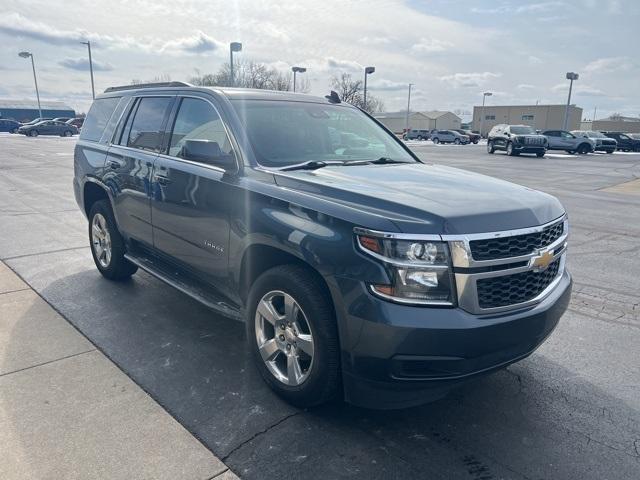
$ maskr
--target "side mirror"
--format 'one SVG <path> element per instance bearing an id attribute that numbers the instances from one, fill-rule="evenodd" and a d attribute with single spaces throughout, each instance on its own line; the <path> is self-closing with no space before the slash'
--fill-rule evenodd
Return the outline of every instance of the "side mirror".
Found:
<path id="1" fill-rule="evenodd" d="M 204 163 L 221 168 L 225 170 L 235 170 L 237 166 L 234 154 L 225 154 L 220 148 L 219 144 L 214 141 L 194 139 L 195 140 L 186 140 L 181 150 L 180 157 L 185 159 Z"/>

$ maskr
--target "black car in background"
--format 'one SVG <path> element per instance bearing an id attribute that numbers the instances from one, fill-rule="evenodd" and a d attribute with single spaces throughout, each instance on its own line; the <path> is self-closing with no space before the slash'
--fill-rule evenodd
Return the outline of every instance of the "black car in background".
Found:
<path id="1" fill-rule="evenodd" d="M 477 145 L 481 137 L 480 135 L 469 130 L 459 129 L 455 129 L 453 130 L 463 135 L 465 135 L 469 137 L 470 142 Z"/>
<path id="2" fill-rule="evenodd" d="M 513 125 L 499 124 L 494 126 L 488 134 L 487 147 L 487 152 L 492 154 L 497 150 L 501 150 L 506 151 L 507 155 L 516 156 L 522 153 L 529 153 L 536 154 L 537 157 L 544 157 L 548 146 L 548 139 L 543 135 L 538 134 L 531 126 L 525 125 Z"/>
<path id="3" fill-rule="evenodd" d="M 40 135 L 53 135 L 69 137 L 78 133 L 78 129 L 74 126 L 63 122 L 57 122 L 53 120 L 47 120 L 31 125 L 24 125 L 18 128 L 18 133 L 33 137 Z"/>
<path id="4" fill-rule="evenodd" d="M 0 119 L 0 132 L 4 132 L 17 133 L 19 128 L 21 125 L 20 123 L 14 120 L 8 119 Z"/>
<path id="5" fill-rule="evenodd" d="M 627 133 L 606 131 L 601 133 L 605 134 L 604 135 L 617 141 L 617 149 L 621 151 L 634 151 L 632 152 L 640 151 L 640 140 L 632 137 Z"/>
<path id="6" fill-rule="evenodd" d="M 115 87 L 95 99 L 75 147 L 73 187 L 78 205 L 88 220 L 87 231 L 96 268 L 109 280 L 127 280 L 139 267 L 228 317 L 245 321 L 248 351 L 265 381 L 284 399 L 306 408 L 339 397 L 361 406 L 384 408 L 404 407 L 434 400 L 465 379 L 500 369 L 531 354 L 552 332 L 570 300 L 571 278 L 565 267 L 568 225 L 564 207 L 552 196 L 500 180 L 453 168 L 423 163 L 405 144 L 360 110 L 341 101 L 336 93 L 326 97 L 248 89 L 201 88 L 175 82 L 169 84 Z M 121 289 L 140 290 L 135 280 L 124 284 Z"/>

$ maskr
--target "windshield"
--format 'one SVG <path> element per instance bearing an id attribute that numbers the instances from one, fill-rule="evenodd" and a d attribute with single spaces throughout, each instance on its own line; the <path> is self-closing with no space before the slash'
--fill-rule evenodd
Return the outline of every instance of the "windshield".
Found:
<path id="1" fill-rule="evenodd" d="M 591 138 L 609 138 L 600 132 L 594 131 L 589 131 L 585 133 L 587 134 L 587 136 Z"/>
<path id="2" fill-rule="evenodd" d="M 398 144 L 395 139 L 359 110 L 346 106 L 286 101 L 234 100 L 233 103 L 239 115 L 243 119 L 251 145 L 259 163 L 264 166 L 273 167 L 284 167 L 310 161 L 334 161 L 375 160 L 384 157 L 399 161 L 414 162 L 416 160 Z"/>
<path id="3" fill-rule="evenodd" d="M 518 135 L 521 135 L 536 134 L 535 130 L 531 127 L 527 126 L 512 126 L 510 129 L 511 133 Z"/>

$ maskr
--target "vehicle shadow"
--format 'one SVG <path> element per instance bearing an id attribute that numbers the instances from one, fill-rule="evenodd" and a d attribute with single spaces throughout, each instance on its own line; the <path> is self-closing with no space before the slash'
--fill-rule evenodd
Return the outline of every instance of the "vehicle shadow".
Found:
<path id="1" fill-rule="evenodd" d="M 287 478 L 459 478 L 470 479 L 517 478 L 608 478 L 636 478 L 640 467 L 640 412 L 540 353 L 495 374 L 469 382 L 438 402 L 405 410 L 375 411 L 357 408 L 339 402 L 305 412 L 282 402 L 268 389 L 253 366 L 245 344 L 244 324 L 218 316 L 197 302 L 141 271 L 125 283 L 113 283 L 102 278 L 91 264 L 88 249 L 72 254 L 49 254 L 46 268 L 37 257 L 16 260 L 12 266 L 52 305 L 172 415 L 243 478 L 265 478 L 271 474 Z"/>

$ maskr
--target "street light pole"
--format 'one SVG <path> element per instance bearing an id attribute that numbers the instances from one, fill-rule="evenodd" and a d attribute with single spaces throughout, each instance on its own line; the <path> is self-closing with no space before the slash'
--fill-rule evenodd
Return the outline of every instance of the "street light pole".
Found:
<path id="1" fill-rule="evenodd" d="M 36 92 L 39 114 L 39 118 L 43 118 L 42 113 L 41 107 L 38 87 L 35 67 L 34 58 L 32 53 L 24 51 L 23 51 L 18 54 L 22 58 L 31 58 L 32 67 Z"/>
<path id="2" fill-rule="evenodd" d="M 293 92 L 296 92 L 296 74 L 298 73 L 302 73 L 306 72 L 306 69 L 307 68 L 294 66 L 293 68 L 292 66 L 293 78 Z"/>
<path id="3" fill-rule="evenodd" d="M 414 84 L 410 83 L 408 85 L 408 94 L 407 107 L 405 127 L 405 133 L 409 131 L 409 118 L 410 106 L 411 92 L 411 88 Z"/>
<path id="4" fill-rule="evenodd" d="M 370 67 L 365 67 L 364 72 L 364 84 L 363 103 L 363 107 L 366 111 L 367 105 L 367 76 L 375 72 L 375 67 L 369 66 Z"/>
<path id="5" fill-rule="evenodd" d="M 567 130 L 568 117 L 569 109 L 571 98 L 573 81 L 579 79 L 579 74 L 572 72 L 566 72 L 566 79 L 570 79 L 570 85 L 567 102 L 565 110 L 564 121 L 563 126 L 563 130 Z"/>
<path id="6" fill-rule="evenodd" d="M 483 133 L 484 113 L 485 101 L 486 97 L 491 96 L 492 96 L 492 92 L 484 92 L 483 95 L 483 99 L 481 111 L 480 127 L 480 131 L 479 131 L 481 138 L 483 137 Z"/>
<path id="7" fill-rule="evenodd" d="M 92 97 L 95 101 L 95 97 L 94 78 L 92 61 L 91 46 L 90 41 L 86 41 L 88 42 L 81 42 L 82 44 L 87 45 L 88 49 L 89 63 L 90 71 L 91 83 L 92 93 Z"/>
<path id="8" fill-rule="evenodd" d="M 238 42 L 231 42 L 230 45 L 230 85 L 231 87 L 235 86 L 234 70 L 233 57 L 233 53 L 236 52 L 240 52 L 242 49 L 242 44 Z"/>

